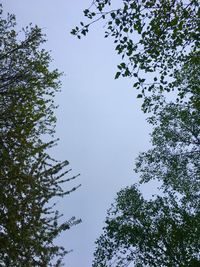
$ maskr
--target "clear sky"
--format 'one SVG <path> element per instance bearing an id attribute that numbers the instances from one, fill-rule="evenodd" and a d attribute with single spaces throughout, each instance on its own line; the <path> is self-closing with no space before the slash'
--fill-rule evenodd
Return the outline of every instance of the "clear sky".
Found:
<path id="1" fill-rule="evenodd" d="M 123 79 L 113 80 L 120 58 L 114 53 L 114 46 L 111 39 L 104 39 L 103 24 L 94 25 L 86 38 L 79 40 L 70 34 L 71 29 L 83 19 L 82 10 L 90 5 L 90 0 L 2 0 L 5 11 L 16 14 L 19 29 L 31 22 L 42 28 L 48 39 L 45 48 L 50 51 L 54 60 L 52 67 L 57 68 L 66 74 L 62 79 L 62 92 L 58 95 L 56 100 L 59 105 L 57 112 L 57 135 L 60 139 L 59 144 L 52 152 L 56 158 L 62 160 L 67 159 L 73 169 L 72 174 L 82 173 L 81 175 L 71 186 L 81 183 L 82 187 L 58 203 L 59 209 L 63 212 L 66 219 L 74 216 L 81 218 L 83 222 L 62 235 L 58 241 L 68 249 L 74 249 L 65 259 L 65 266 L 72 267 L 88 267 L 92 266 L 92 261 L 96 238 L 101 234 L 106 212 L 118 191 L 122 188 L 135 182 L 136 176 L 133 171 L 134 161 L 139 152 L 144 151 L 149 147 L 149 137 L 150 127 L 145 120 L 145 116 L 140 110 L 140 102 L 137 98 L 130 79 Z M 153 188 L 146 188 L 147 192 Z"/>

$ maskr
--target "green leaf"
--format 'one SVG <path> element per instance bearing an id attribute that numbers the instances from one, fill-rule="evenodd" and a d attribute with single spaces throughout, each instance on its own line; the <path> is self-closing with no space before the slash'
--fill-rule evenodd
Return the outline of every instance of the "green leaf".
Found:
<path id="1" fill-rule="evenodd" d="M 144 96 L 142 94 L 138 94 L 137 97 L 138 98 L 142 98 Z"/>
<path id="2" fill-rule="evenodd" d="M 115 79 L 118 79 L 121 74 L 121 72 L 117 72 L 115 76 Z"/>

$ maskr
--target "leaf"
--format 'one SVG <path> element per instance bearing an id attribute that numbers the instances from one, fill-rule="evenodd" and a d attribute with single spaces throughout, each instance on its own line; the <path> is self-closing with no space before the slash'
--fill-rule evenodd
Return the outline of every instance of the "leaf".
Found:
<path id="1" fill-rule="evenodd" d="M 142 98 L 144 96 L 142 94 L 138 94 L 137 97 L 138 98 Z"/>
<path id="2" fill-rule="evenodd" d="M 115 79 L 118 79 L 121 74 L 121 72 L 117 72 L 115 76 Z"/>

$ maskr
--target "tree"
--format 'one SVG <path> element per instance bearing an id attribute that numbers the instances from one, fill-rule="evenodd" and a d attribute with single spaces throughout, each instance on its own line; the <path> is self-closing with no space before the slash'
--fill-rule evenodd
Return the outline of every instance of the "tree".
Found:
<path id="1" fill-rule="evenodd" d="M 200 9 L 199 2 L 195 0 L 184 1 L 180 0 L 150 0 L 122 0 L 116 9 L 114 1 L 108 0 L 94 0 L 89 8 L 83 11 L 87 19 L 86 23 L 80 22 L 81 26 L 73 29 L 71 33 L 80 38 L 88 33 L 90 26 L 100 20 L 105 20 L 105 37 L 113 36 L 117 53 L 121 55 L 123 61 L 119 64 L 115 78 L 124 77 L 132 77 L 134 81 L 134 87 L 141 90 L 137 98 L 143 98 L 142 108 L 144 112 L 153 112 L 147 121 L 153 125 L 152 140 L 152 149 L 140 154 L 136 162 L 135 171 L 140 174 L 139 184 L 147 183 L 153 180 L 160 181 L 161 185 L 157 195 L 148 200 L 144 199 L 139 186 L 134 185 L 119 192 L 115 201 L 108 213 L 105 224 L 104 232 L 97 241 L 93 267 L 118 266 L 127 266 L 131 263 L 137 266 L 200 266 L 200 246 L 199 239 L 200 229 L 198 221 L 200 214 L 199 198 L 200 164 L 199 158 L 200 152 L 199 148 L 200 142 L 199 119 L 200 115 L 199 60 L 200 37 L 199 30 L 199 13 Z M 167 92 L 171 92 L 171 96 L 167 97 Z"/>
<path id="2" fill-rule="evenodd" d="M 200 44 L 199 25 L 199 4 L 197 0 L 190 0 L 186 1 L 178 0 L 171 0 L 167 1 L 163 0 L 143 0 L 139 1 L 133 0 L 122 0 L 117 9 L 114 1 L 108 0 L 94 0 L 89 8 L 84 10 L 84 14 L 86 18 L 93 21 L 86 23 L 81 22 L 81 27 L 77 27 L 72 30 L 72 34 L 77 35 L 79 38 L 87 33 L 92 24 L 102 19 L 106 20 L 105 38 L 111 36 L 114 40 L 117 53 L 121 55 L 123 61 L 117 66 L 118 68 L 115 78 L 120 76 L 127 77 L 132 77 L 134 80 L 134 88 L 142 90 L 137 96 L 145 99 L 142 106 L 144 113 L 152 110 L 156 111 L 158 104 L 162 104 L 164 92 L 176 91 L 177 102 L 181 100 L 185 91 L 178 91 L 176 85 L 177 76 L 182 68 L 187 65 L 194 64 L 199 65 L 199 48 Z"/>
<path id="3" fill-rule="evenodd" d="M 200 188 L 199 180 L 200 170 L 200 160 L 199 156 L 200 152 L 200 133 L 199 129 L 200 121 L 199 119 L 200 115 L 200 110 L 194 108 L 189 105 L 181 104 L 183 105 L 171 103 L 165 106 L 161 112 L 156 116 L 149 118 L 150 122 L 156 124 L 151 135 L 152 137 L 152 149 L 140 154 L 136 162 L 135 172 L 140 173 L 141 182 L 147 182 L 154 179 L 163 183 L 162 187 L 166 190 L 174 190 L 181 194 L 193 197 L 199 192 Z"/>
<path id="4" fill-rule="evenodd" d="M 200 113 L 199 58 L 200 39 L 199 30 L 199 1 L 193 0 L 184 1 L 180 0 L 159 1 L 140 0 L 123 0 L 117 4 L 110 0 L 94 0 L 89 8 L 84 10 L 84 14 L 90 21 L 85 24 L 81 22 L 81 27 L 75 27 L 71 33 L 80 38 L 88 32 L 91 25 L 102 19 L 106 21 L 105 37 L 112 36 L 116 45 L 116 52 L 121 55 L 123 61 L 119 64 L 115 78 L 124 77 L 132 77 L 134 81 L 134 87 L 141 90 L 137 98 L 143 98 L 142 111 L 147 112 L 153 112 L 148 120 L 154 127 L 152 134 L 152 149 L 140 154 L 136 162 L 135 171 L 140 174 L 139 184 L 147 183 L 153 180 L 161 181 L 160 191 L 148 201 L 142 196 L 139 186 L 134 185 L 119 192 L 115 202 L 109 212 L 103 234 L 96 242 L 97 245 L 93 267 L 108 266 L 127 266 L 131 263 L 137 266 L 200 266 L 200 247 L 199 238 L 200 228 L 198 223 L 200 212 L 199 199 L 200 185 L 200 152 L 199 148 L 200 142 L 200 124 L 199 117 Z M 171 92 L 171 96 L 167 97 L 167 92 Z"/>
<path id="5" fill-rule="evenodd" d="M 152 133 L 152 141 L 153 147 L 149 151 L 140 154 L 136 162 L 135 172 L 140 173 L 140 184 L 147 183 L 153 180 L 160 181 L 160 191 L 148 201 L 144 199 L 139 189 L 136 185 L 121 190 L 117 195 L 116 201 L 109 211 L 105 222 L 104 233 L 96 242 L 97 245 L 93 267 L 108 266 L 128 266 L 131 262 L 136 266 L 200 266 L 200 245 L 199 240 L 200 228 L 198 223 L 200 216 L 199 194 L 200 192 L 200 136 L 199 125 L 200 111 L 189 106 L 171 103 L 165 106 L 159 114 L 150 118 L 151 123 L 155 123 L 154 129 Z"/>
<path id="6" fill-rule="evenodd" d="M 58 143 L 54 137 L 56 120 L 54 112 L 56 107 L 54 103 L 54 96 L 60 87 L 59 79 L 61 74 L 56 70 L 50 71 L 49 66 L 51 59 L 50 54 L 40 47 L 46 41 L 38 26 L 28 26 L 18 34 L 15 29 L 16 23 L 14 15 L 9 15 L 4 19 L 1 6 L 0 13 L 0 60 L 1 64 L 0 75 L 0 188 L 0 265 L 12 267 L 19 266 L 61 266 L 63 256 L 68 252 L 62 247 L 54 244 L 54 239 L 63 231 L 80 222 L 74 217 L 64 222 L 60 222 L 61 215 L 55 208 L 55 197 L 63 197 L 75 190 L 78 186 L 72 189 L 64 190 L 62 185 L 78 176 L 70 177 L 65 177 L 72 169 L 67 169 L 68 161 L 59 162 L 50 156 L 50 149 Z"/>
<path id="7" fill-rule="evenodd" d="M 199 240 L 200 229 L 199 224 L 199 207 L 192 211 L 192 209 L 182 202 L 177 200 L 174 194 L 165 195 L 161 197 L 159 196 L 152 200 L 148 201 L 143 198 L 136 185 L 122 190 L 117 195 L 116 202 L 109 211 L 106 220 L 106 225 L 104 228 L 104 232 L 96 242 L 97 246 L 95 253 L 95 258 L 93 264 L 94 267 L 117 266 L 129 266 L 131 263 L 138 267 L 143 266 L 191 266 L 199 266 L 200 263 L 199 254 L 200 247 Z"/>

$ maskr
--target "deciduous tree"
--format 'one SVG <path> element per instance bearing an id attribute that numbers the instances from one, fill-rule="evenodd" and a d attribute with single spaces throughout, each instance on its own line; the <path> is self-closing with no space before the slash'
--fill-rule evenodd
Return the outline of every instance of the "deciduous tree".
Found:
<path id="1" fill-rule="evenodd" d="M 106 220 L 106 224 L 104 228 L 104 232 L 96 242 L 97 248 L 94 255 L 95 257 L 93 264 L 94 267 L 117 266 L 135 266 L 139 267 L 144 266 L 154 267 L 163 266 L 199 266 L 200 262 L 199 255 L 200 246 L 199 241 L 200 228 L 199 227 L 199 208 L 188 206 L 183 202 L 177 199 L 174 194 L 165 194 L 165 196 L 159 196 L 149 201 L 145 200 L 135 185 L 121 190 L 117 195 L 116 201 L 108 213 Z"/>
<path id="2" fill-rule="evenodd" d="M 21 266 L 61 266 L 63 256 L 68 252 L 65 248 L 54 244 L 54 239 L 63 231 L 80 222 L 80 220 L 72 218 L 63 222 L 59 221 L 62 215 L 57 211 L 54 203 L 57 197 L 63 197 L 73 191 L 78 187 L 63 190 L 63 184 L 77 177 L 65 176 L 71 171 L 67 167 L 68 161 L 60 162 L 51 157 L 50 150 L 57 142 L 54 136 L 56 119 L 54 112 L 56 107 L 54 103 L 54 96 L 60 87 L 59 79 L 61 74 L 56 70 L 50 71 L 51 55 L 41 47 L 46 40 L 39 27 L 30 25 L 17 34 L 15 16 L 10 14 L 5 18 L 1 6 L 0 15 L 0 61 L 1 65 L 0 76 L 0 189 L 0 265 L 12 267 Z"/>
<path id="3" fill-rule="evenodd" d="M 162 97 L 164 93 L 174 91 L 178 100 L 182 99 L 182 95 L 185 91 L 177 91 L 176 82 L 180 70 L 185 66 L 192 63 L 199 65 L 199 59 L 200 37 L 199 30 L 200 20 L 199 13 L 200 15 L 199 1 L 195 0 L 181 1 L 183 0 L 150 0 L 142 0 L 138 1 L 134 0 L 125 0 L 119 1 L 116 5 L 115 1 L 109 0 L 94 0 L 89 8 L 84 10 L 84 14 L 88 21 L 83 23 L 72 30 L 72 34 L 76 34 L 79 38 L 87 33 L 91 25 L 100 20 L 105 20 L 105 37 L 112 37 L 116 46 L 116 51 L 121 57 L 123 61 L 117 66 L 118 68 L 115 78 L 120 76 L 133 78 L 135 88 L 140 90 L 138 97 L 145 98 L 142 107 L 145 112 L 156 110 L 158 105 L 156 104 L 162 104 Z"/>
<path id="4" fill-rule="evenodd" d="M 143 98 L 142 108 L 144 112 L 153 112 L 147 121 L 153 125 L 152 140 L 152 148 L 145 153 L 141 153 L 136 161 L 135 171 L 140 174 L 139 184 L 147 183 L 153 180 L 161 181 L 160 191 L 148 201 L 142 196 L 139 186 L 134 185 L 128 188 L 122 189 L 117 195 L 115 202 L 109 211 L 103 233 L 97 241 L 97 247 L 95 252 L 94 267 L 117 266 L 127 266 L 131 263 L 136 266 L 200 266 L 200 247 L 199 238 L 200 228 L 198 222 L 200 214 L 199 202 L 200 198 L 200 101 L 199 65 L 200 37 L 199 31 L 200 19 L 199 14 L 200 10 L 199 1 L 193 0 L 184 1 L 180 0 L 143 0 L 139 1 L 133 0 L 123 0 L 116 3 L 111 0 L 94 0 L 89 8 L 83 11 L 87 19 L 86 23 L 80 22 L 81 26 L 73 29 L 72 33 L 79 38 L 87 33 L 91 25 L 100 20 L 105 20 L 105 37 L 111 36 L 114 40 L 117 53 L 121 55 L 122 61 L 119 65 L 115 78 L 119 78 L 120 76 L 133 78 L 135 88 L 140 90 L 137 98 Z M 171 91 L 171 95 L 166 94 Z"/>
<path id="5" fill-rule="evenodd" d="M 167 105 L 155 116 L 149 118 L 154 125 L 152 136 L 152 148 L 145 153 L 141 153 L 136 161 L 135 171 L 140 174 L 139 184 L 147 183 L 153 180 L 159 181 L 160 190 L 149 201 L 143 197 L 139 187 L 135 185 L 121 190 L 118 194 L 115 202 L 109 211 L 105 223 L 104 232 L 96 242 L 97 245 L 93 267 L 108 266 L 127 266 L 131 263 L 135 266 L 199 266 L 200 262 L 200 245 L 199 241 L 200 227 L 198 222 L 200 217 L 200 130 L 199 111 L 190 106 L 171 103 Z"/>

